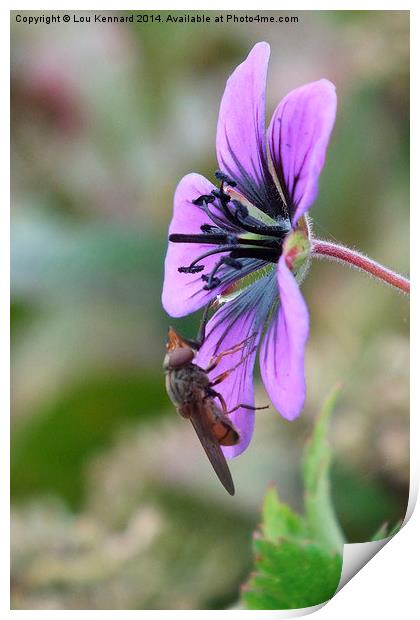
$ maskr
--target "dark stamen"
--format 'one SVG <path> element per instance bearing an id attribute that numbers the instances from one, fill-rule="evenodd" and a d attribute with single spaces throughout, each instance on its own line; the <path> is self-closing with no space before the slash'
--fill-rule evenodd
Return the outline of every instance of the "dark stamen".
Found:
<path id="1" fill-rule="evenodd" d="M 229 194 L 228 194 L 223 191 L 223 185 L 222 183 L 222 187 L 219 189 L 212 190 L 212 195 L 220 200 L 222 204 L 226 204 L 230 201 L 230 197 Z"/>
<path id="2" fill-rule="evenodd" d="M 263 224 L 255 218 L 249 215 L 248 209 L 243 204 L 236 200 L 232 200 L 232 204 L 236 207 L 235 214 L 237 221 L 237 225 L 250 232 L 258 234 L 263 234 L 283 237 L 285 233 L 289 232 L 291 228 L 289 222 L 285 221 L 275 226 L 270 226 Z"/>
<path id="3" fill-rule="evenodd" d="M 263 248 L 266 248 L 278 250 L 281 248 L 281 241 L 277 239 L 270 238 L 266 239 L 245 239 L 237 238 L 237 244 L 243 246 L 251 246 L 251 247 L 255 246 Z"/>
<path id="4" fill-rule="evenodd" d="M 232 223 L 235 226 L 244 228 L 238 218 L 232 213 L 228 207 L 228 203 L 230 202 L 230 197 L 228 194 L 224 193 L 222 188 L 219 190 L 211 190 L 214 196 L 219 199 L 221 206 L 222 211 L 228 221 Z M 255 232 L 254 230 L 250 232 Z"/>
<path id="5" fill-rule="evenodd" d="M 199 208 L 206 213 L 210 220 L 214 222 L 217 226 L 223 230 L 228 231 L 235 231 L 238 229 L 238 225 L 233 225 L 233 224 L 222 219 L 212 212 L 209 207 L 205 202 L 203 205 L 199 205 Z M 217 207 L 219 210 L 221 208 Z"/>
<path id="6" fill-rule="evenodd" d="M 214 174 L 215 178 L 220 181 L 232 187 L 238 186 L 237 185 L 236 181 L 232 180 L 229 176 L 219 170 L 216 170 Z"/>
<path id="7" fill-rule="evenodd" d="M 242 269 L 242 265 L 239 261 L 235 259 L 230 256 L 222 256 L 217 262 L 214 266 L 210 274 L 201 276 L 203 280 L 208 283 L 203 287 L 205 291 L 206 290 L 211 290 L 215 288 L 221 284 L 221 279 L 215 276 L 216 272 L 224 265 L 226 265 L 238 270 Z"/>
<path id="8" fill-rule="evenodd" d="M 243 269 L 242 268 L 242 264 L 240 261 L 229 256 L 227 256 L 223 258 L 223 262 L 227 265 L 237 270 Z"/>
<path id="9" fill-rule="evenodd" d="M 198 206 L 214 202 L 215 198 L 215 196 L 211 194 L 207 194 L 209 195 L 202 195 L 192 201 L 192 203 Z"/>
<path id="10" fill-rule="evenodd" d="M 204 224 L 200 226 L 200 228 L 204 234 L 212 233 L 218 233 L 223 234 L 223 230 L 216 226 L 208 224 Z"/>
<path id="11" fill-rule="evenodd" d="M 226 246 L 221 246 L 212 250 L 207 251 L 209 252 L 204 253 L 193 261 L 192 262 L 189 267 L 193 267 L 203 259 L 216 254 L 219 253 L 225 252 L 229 252 L 233 250 L 238 246 L 235 245 L 224 245 Z"/>
<path id="12" fill-rule="evenodd" d="M 277 263 L 281 253 L 281 249 L 273 250 L 274 249 L 252 248 L 236 248 L 231 252 L 231 256 L 235 258 L 251 258 L 260 259 L 264 261 L 269 262 Z"/>
<path id="13" fill-rule="evenodd" d="M 188 243 L 221 244 L 231 244 L 236 242 L 236 237 L 228 233 L 220 233 L 190 234 L 174 233 L 169 235 L 169 241 L 176 243 Z"/>
<path id="14" fill-rule="evenodd" d="M 202 288 L 205 290 L 211 290 L 215 288 L 221 284 L 221 279 L 215 276 L 216 273 L 219 269 L 225 262 L 225 257 L 221 257 L 214 266 L 210 274 L 206 275 L 202 275 L 201 277 L 203 281 L 208 283 Z"/>
<path id="15" fill-rule="evenodd" d="M 248 218 L 249 214 L 247 207 L 240 202 L 232 199 L 232 203 L 235 207 L 235 215 L 238 219 L 239 217 L 243 219 L 244 219 Z"/>
<path id="16" fill-rule="evenodd" d="M 247 208 L 240 202 L 236 200 L 231 201 L 236 208 L 234 213 L 231 212 L 228 206 L 231 197 L 223 191 L 223 182 L 220 190 L 212 190 L 213 195 L 220 200 L 222 210 L 229 222 L 247 231 L 255 234 L 282 235 L 290 229 L 287 225 L 270 227 L 263 224 L 256 219 L 250 216 Z"/>
<path id="17" fill-rule="evenodd" d="M 221 280 L 217 277 L 213 277 L 207 284 L 203 286 L 203 290 L 207 290 L 208 291 L 213 290 L 213 289 L 218 287 L 221 283 Z"/>
<path id="18" fill-rule="evenodd" d="M 222 281 L 236 278 L 233 271 L 225 270 L 222 278 L 215 275 L 224 264 L 232 270 L 240 270 L 248 264 L 243 262 L 239 259 L 245 258 L 272 263 L 277 263 L 282 250 L 282 241 L 291 228 L 290 220 L 283 219 L 274 226 L 269 226 L 249 213 L 249 208 L 238 200 L 231 199 L 231 195 L 224 190 L 225 186 L 235 187 L 237 183 L 226 174 L 220 171 L 216 171 L 215 176 L 220 182 L 220 188 L 211 190 L 211 194 L 204 194 L 191 201 L 202 210 L 213 223 L 205 223 L 200 226 L 201 234 L 190 234 L 172 233 L 169 237 L 169 241 L 176 243 L 196 243 L 202 245 L 209 245 L 214 246 L 199 256 L 188 266 L 182 266 L 178 268 L 179 273 L 195 274 L 204 270 L 205 266 L 199 263 L 208 257 L 218 254 L 223 254 L 212 266 L 210 273 L 201 275 L 202 280 L 206 283 L 202 289 L 209 291 L 221 285 Z M 239 237 L 246 232 L 253 233 L 250 239 Z"/>
<path id="19" fill-rule="evenodd" d="M 191 243 L 215 245 L 231 246 L 236 247 L 237 245 L 256 246 L 266 248 L 279 249 L 281 240 L 272 238 L 262 239 L 245 239 L 237 237 L 235 234 L 229 233 L 212 233 L 194 234 L 172 233 L 169 237 L 169 241 L 176 243 Z"/>
<path id="20" fill-rule="evenodd" d="M 192 265 L 194 266 L 184 267 L 180 267 L 178 268 L 178 272 L 182 273 L 193 274 L 198 273 L 204 270 L 205 267 L 202 265 Z"/>

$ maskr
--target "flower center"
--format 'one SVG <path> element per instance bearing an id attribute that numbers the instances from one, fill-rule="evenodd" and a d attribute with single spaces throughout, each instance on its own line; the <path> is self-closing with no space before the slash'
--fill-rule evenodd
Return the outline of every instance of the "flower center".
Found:
<path id="1" fill-rule="evenodd" d="M 216 171 L 215 176 L 220 182 L 219 189 L 212 190 L 211 194 L 202 195 L 191 201 L 205 213 L 213 224 L 202 224 L 201 229 L 202 233 L 194 234 L 173 233 L 169 237 L 169 241 L 176 243 L 194 243 L 215 246 L 198 256 L 189 266 L 178 266 L 178 272 L 193 274 L 203 271 L 205 267 L 199 263 L 207 257 L 217 254 L 222 254 L 209 273 L 201 276 L 204 282 L 203 290 L 211 290 L 219 286 L 222 281 L 216 275 L 222 267 L 229 267 L 234 270 L 241 270 L 244 263 L 243 259 L 255 259 L 269 263 L 277 263 L 282 251 L 282 242 L 291 228 L 290 220 L 282 218 L 276 221 L 271 218 L 249 203 L 245 204 L 246 200 L 232 188 L 237 185 L 235 181 L 222 172 Z"/>

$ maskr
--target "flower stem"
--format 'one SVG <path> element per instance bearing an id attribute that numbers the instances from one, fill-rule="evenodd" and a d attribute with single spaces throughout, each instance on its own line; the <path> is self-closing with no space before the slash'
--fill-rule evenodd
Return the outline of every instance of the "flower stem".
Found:
<path id="1" fill-rule="evenodd" d="M 407 294 L 410 292 L 410 281 L 406 278 L 358 252 L 341 245 L 322 240 L 311 239 L 311 253 L 316 258 L 326 258 L 348 264 L 353 267 L 359 269 L 368 273 L 376 279 L 380 280 L 390 285 Z"/>

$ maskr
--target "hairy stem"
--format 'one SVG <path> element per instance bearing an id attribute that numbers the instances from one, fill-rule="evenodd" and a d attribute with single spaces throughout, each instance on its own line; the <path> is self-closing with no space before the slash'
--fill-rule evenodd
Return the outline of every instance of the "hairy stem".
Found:
<path id="1" fill-rule="evenodd" d="M 407 294 L 410 292 L 410 281 L 403 276 L 387 268 L 358 252 L 341 245 L 322 240 L 311 239 L 311 253 L 316 258 L 326 258 L 344 263 L 368 273 L 376 279 L 380 280 Z"/>

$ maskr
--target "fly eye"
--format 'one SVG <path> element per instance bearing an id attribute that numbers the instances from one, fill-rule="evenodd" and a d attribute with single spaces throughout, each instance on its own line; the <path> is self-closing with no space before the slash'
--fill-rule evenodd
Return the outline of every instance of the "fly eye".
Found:
<path id="1" fill-rule="evenodd" d="M 181 368 L 189 364 L 193 360 L 194 356 L 194 351 L 189 348 L 179 348 L 168 354 L 169 360 L 169 367 L 175 369 Z"/>

